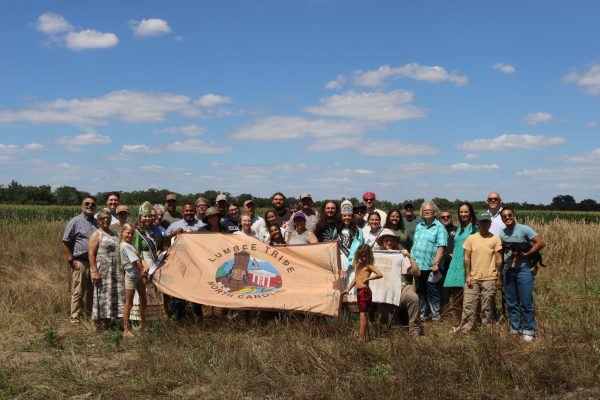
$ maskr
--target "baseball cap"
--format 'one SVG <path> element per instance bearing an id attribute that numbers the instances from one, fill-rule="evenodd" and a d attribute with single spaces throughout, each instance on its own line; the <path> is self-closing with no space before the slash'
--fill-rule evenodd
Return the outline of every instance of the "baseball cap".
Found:
<path id="1" fill-rule="evenodd" d="M 167 201 L 174 200 L 176 201 L 177 199 L 175 194 L 174 193 L 171 193 L 167 194 L 167 195 L 165 200 Z"/>
<path id="2" fill-rule="evenodd" d="M 253 200 L 254 199 L 250 199 L 246 200 L 243 204 L 245 206 L 249 205 L 250 204 L 255 204 Z"/>
<path id="3" fill-rule="evenodd" d="M 292 220 L 299 219 L 307 220 L 306 219 L 306 217 L 304 213 L 302 212 L 297 212 L 293 214 L 293 216 Z"/>
<path id="4" fill-rule="evenodd" d="M 310 193 L 305 192 L 300 195 L 300 200 L 305 199 L 303 198 L 308 198 L 312 200 L 312 197 Z"/>
<path id="5" fill-rule="evenodd" d="M 116 213 L 118 214 L 122 212 L 126 212 L 129 213 L 129 207 L 125 205 L 119 205 L 116 209 Z"/>
<path id="6" fill-rule="evenodd" d="M 477 215 L 477 220 L 480 221 L 486 221 L 491 222 L 491 215 L 487 212 L 483 212 Z"/>
<path id="7" fill-rule="evenodd" d="M 411 207 L 414 208 L 414 205 L 412 201 L 408 200 L 406 200 L 403 204 L 403 208 L 407 208 Z"/>
<path id="8" fill-rule="evenodd" d="M 222 194 L 218 194 L 220 195 L 217 195 L 216 200 L 217 203 L 221 201 L 227 201 L 227 199 L 226 195 Z"/>
<path id="9" fill-rule="evenodd" d="M 363 195 L 363 200 L 370 199 L 376 199 L 376 196 L 374 192 L 365 192 Z"/>

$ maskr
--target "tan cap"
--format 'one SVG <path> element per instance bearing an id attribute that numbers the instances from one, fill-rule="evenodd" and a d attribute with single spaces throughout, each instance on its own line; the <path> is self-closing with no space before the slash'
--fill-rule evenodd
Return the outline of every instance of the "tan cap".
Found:
<path id="1" fill-rule="evenodd" d="M 303 198 L 308 198 L 312 200 L 312 197 L 310 193 L 305 192 L 300 195 L 300 200 L 305 199 Z"/>
<path id="2" fill-rule="evenodd" d="M 175 200 L 176 201 L 177 199 L 175 194 L 174 193 L 171 193 L 167 194 L 165 201 Z"/>
<path id="3" fill-rule="evenodd" d="M 129 207 L 125 205 L 119 205 L 116 209 L 116 213 L 118 214 L 122 212 L 126 212 L 129 213 Z"/>

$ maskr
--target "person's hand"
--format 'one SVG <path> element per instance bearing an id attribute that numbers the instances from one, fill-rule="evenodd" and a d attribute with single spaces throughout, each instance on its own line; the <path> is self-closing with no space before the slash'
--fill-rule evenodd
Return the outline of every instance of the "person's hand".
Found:
<path id="1" fill-rule="evenodd" d="M 346 269 L 342 269 L 341 272 L 341 278 L 345 278 L 347 274 L 347 270 Z"/>
<path id="2" fill-rule="evenodd" d="M 76 263 L 74 259 L 70 260 L 72 261 L 68 261 L 68 264 L 73 271 L 79 271 L 80 269 L 80 268 L 77 263 Z"/>
<path id="3" fill-rule="evenodd" d="M 432 267 L 432 271 L 433 273 L 437 273 L 439 271 L 439 267 L 438 264 L 434 263 Z"/>
<path id="4" fill-rule="evenodd" d="M 466 282 L 467 286 L 469 286 L 470 287 L 472 283 L 472 277 L 469 275 L 467 275 L 466 278 Z"/>
<path id="5" fill-rule="evenodd" d="M 502 278 L 497 278 L 496 283 L 497 289 L 502 289 L 503 285 L 503 281 Z"/>
<path id="6" fill-rule="evenodd" d="M 97 269 L 92 269 L 91 274 L 91 279 L 93 284 L 96 285 L 100 283 L 101 283 L 101 278 L 99 273 Z"/>
<path id="7" fill-rule="evenodd" d="M 403 249 L 399 252 L 403 255 L 407 257 L 409 257 L 410 253 L 407 251 L 409 250 Z"/>

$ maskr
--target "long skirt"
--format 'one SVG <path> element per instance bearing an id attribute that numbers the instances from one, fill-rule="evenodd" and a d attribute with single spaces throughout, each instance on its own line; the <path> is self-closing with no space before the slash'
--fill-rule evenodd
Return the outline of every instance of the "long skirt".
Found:
<path id="1" fill-rule="evenodd" d="M 147 307 L 146 308 L 146 321 L 152 321 L 165 320 L 167 316 L 164 309 L 164 301 L 162 293 L 158 291 L 150 281 L 146 286 Z M 134 297 L 133 304 L 130 314 L 130 319 L 137 321 L 141 320 L 140 311 L 140 299 L 136 290 Z M 143 258 L 147 265 L 151 266 L 154 261 L 150 252 L 143 252 Z"/>

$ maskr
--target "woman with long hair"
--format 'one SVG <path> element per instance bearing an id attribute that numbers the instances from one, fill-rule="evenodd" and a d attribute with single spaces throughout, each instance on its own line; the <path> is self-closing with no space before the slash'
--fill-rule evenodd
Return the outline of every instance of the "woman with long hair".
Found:
<path id="1" fill-rule="evenodd" d="M 406 230 L 404 225 L 404 221 L 400 210 L 396 209 L 392 209 L 389 213 L 384 228 L 394 231 L 398 241 L 398 245 L 403 249 L 410 251 L 412 245 L 412 241 L 409 234 Z"/>
<path id="2" fill-rule="evenodd" d="M 464 262 L 464 250 L 462 246 L 467 238 L 478 231 L 477 218 L 473 206 L 468 202 L 463 202 L 458 206 L 459 226 L 455 232 L 454 239 L 453 249 L 450 250 L 452 256 L 444 282 L 444 288 L 448 288 L 452 297 L 452 303 L 451 307 L 455 317 L 459 324 L 462 318 L 463 298 L 463 290 L 466 280 Z"/>
<path id="3" fill-rule="evenodd" d="M 383 229 L 381 226 L 381 218 L 378 212 L 375 211 L 368 214 L 367 224 L 363 230 L 363 235 L 365 243 L 370 246 L 373 250 L 377 250 L 380 248 L 377 240 Z"/>
<path id="4" fill-rule="evenodd" d="M 260 221 L 257 236 L 258 239 L 265 243 L 269 243 L 270 239 L 269 228 L 277 223 L 277 219 L 278 217 L 276 209 L 268 209 L 265 213 L 263 218 L 264 219 Z M 281 228 L 281 233 L 285 236 L 285 231 Z"/>
<path id="5" fill-rule="evenodd" d="M 135 231 L 133 241 L 133 246 L 149 268 L 158 258 L 159 253 L 162 249 L 164 240 L 160 235 L 160 233 L 153 223 L 154 219 L 152 215 L 152 203 L 145 201 L 139 208 L 138 212 L 139 216 L 135 227 Z M 162 293 L 158 291 L 152 283 L 149 281 L 146 285 L 146 295 L 147 299 L 146 316 L 146 321 L 155 321 L 165 319 L 167 312 L 166 302 Z M 141 299 L 136 291 L 134 298 L 133 305 L 130 315 L 131 320 L 141 321 Z"/>
<path id="6" fill-rule="evenodd" d="M 118 247 L 120 263 L 124 270 L 125 294 L 125 303 L 123 317 L 124 330 L 123 337 L 132 337 L 133 334 L 130 328 L 130 313 L 133 306 L 134 295 L 137 292 L 140 302 L 139 313 L 140 311 L 140 328 L 144 329 L 146 322 L 146 285 L 148 277 L 148 266 L 139 258 L 139 254 L 132 245 L 135 229 L 129 224 L 124 224 L 119 237 L 119 247 Z"/>
<path id="7" fill-rule="evenodd" d="M 353 207 L 350 201 L 344 200 L 341 204 L 341 222 L 338 230 L 339 234 L 338 236 L 342 274 L 344 280 L 343 287 L 347 287 L 355 276 L 355 271 L 353 267 L 353 261 L 356 250 L 360 245 L 364 244 L 362 230 L 356 225 L 353 213 Z M 358 313 L 358 306 L 356 292 L 356 288 L 352 288 L 344 298 L 342 304 L 344 311 Z"/>

